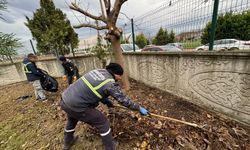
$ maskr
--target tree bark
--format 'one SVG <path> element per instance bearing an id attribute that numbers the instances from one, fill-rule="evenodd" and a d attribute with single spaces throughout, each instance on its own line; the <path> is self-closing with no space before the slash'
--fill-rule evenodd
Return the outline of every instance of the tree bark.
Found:
<path id="1" fill-rule="evenodd" d="M 119 40 L 122 34 L 122 29 L 117 27 L 116 24 L 120 11 L 121 7 L 126 0 L 115 0 L 113 7 L 111 11 L 111 0 L 103 0 L 103 1 L 105 5 L 106 14 L 104 14 L 104 10 L 102 8 L 102 13 L 100 16 L 96 16 L 82 9 L 75 3 L 71 3 L 70 8 L 71 9 L 79 12 L 83 14 L 87 17 L 97 21 L 101 21 L 105 24 L 102 26 L 100 26 L 89 23 L 84 23 L 77 26 L 74 26 L 74 28 L 78 28 L 87 27 L 92 28 L 98 30 L 109 30 L 107 31 L 105 39 L 111 42 L 116 63 L 120 64 L 123 68 L 124 70 L 124 74 L 122 78 L 122 80 L 123 86 L 126 91 L 129 90 L 130 86 L 129 82 L 127 69 L 125 67 L 124 59 L 122 53 L 122 51 L 120 45 L 120 40 Z M 102 7 L 102 0 L 100 0 L 100 3 Z"/>
<path id="2" fill-rule="evenodd" d="M 9 54 L 8 58 L 9 56 L 9 59 L 13 65 L 14 62 L 11 56 Z"/>
<path id="3" fill-rule="evenodd" d="M 130 89 L 130 85 L 128 76 L 128 72 L 125 66 L 124 59 L 120 45 L 120 43 L 119 39 L 115 38 L 112 38 L 111 41 L 113 51 L 116 63 L 120 64 L 123 68 L 124 69 L 124 73 L 122 77 L 123 88 L 127 91 Z"/>

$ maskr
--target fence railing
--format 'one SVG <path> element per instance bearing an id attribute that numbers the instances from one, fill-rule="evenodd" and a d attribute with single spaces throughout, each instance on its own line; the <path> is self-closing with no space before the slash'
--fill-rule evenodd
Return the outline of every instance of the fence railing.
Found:
<path id="1" fill-rule="evenodd" d="M 138 17 L 134 18 L 134 26 L 135 34 L 143 33 L 149 40 L 151 45 L 156 34 L 161 27 L 169 32 L 173 31 L 175 35 L 175 42 L 181 42 L 184 49 L 194 49 L 198 50 L 208 49 L 208 45 L 204 45 L 210 42 L 209 41 L 212 35 L 212 29 L 211 24 L 213 16 L 214 7 L 214 3 L 218 1 L 218 12 L 217 23 L 215 29 L 215 40 L 220 40 L 222 41 L 214 41 L 213 50 L 233 50 L 244 49 L 242 50 L 250 49 L 250 28 L 249 24 L 250 12 L 250 0 L 183 0 L 168 0 L 165 4 L 142 15 Z M 127 25 L 123 27 L 125 31 L 125 35 L 129 35 L 132 30 L 128 23 L 125 24 Z M 196 47 L 203 45 L 203 47 L 198 48 Z M 227 40 L 221 40 L 222 39 L 229 39 Z"/>

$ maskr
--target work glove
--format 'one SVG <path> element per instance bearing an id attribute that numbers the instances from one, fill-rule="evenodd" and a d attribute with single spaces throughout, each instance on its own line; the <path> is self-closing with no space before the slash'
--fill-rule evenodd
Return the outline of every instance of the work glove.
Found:
<path id="1" fill-rule="evenodd" d="M 73 76 L 73 81 L 74 83 L 77 79 L 77 77 L 75 76 Z"/>
<path id="2" fill-rule="evenodd" d="M 144 109 L 146 108 L 140 107 L 139 112 L 143 115 L 149 115 L 149 114 L 148 110 Z"/>
<path id="3" fill-rule="evenodd" d="M 67 80 L 67 76 L 65 75 L 62 77 L 63 81 L 66 81 Z"/>
<path id="4" fill-rule="evenodd" d="M 106 103 L 107 107 L 111 108 L 114 107 L 113 103 L 109 100 L 108 99 Z"/>

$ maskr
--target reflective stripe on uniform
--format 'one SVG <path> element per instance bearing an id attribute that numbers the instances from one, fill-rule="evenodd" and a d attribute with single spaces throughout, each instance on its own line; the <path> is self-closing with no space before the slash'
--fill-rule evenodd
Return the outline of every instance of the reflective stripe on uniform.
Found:
<path id="1" fill-rule="evenodd" d="M 76 130 L 74 129 L 69 130 L 65 129 L 65 132 L 69 133 L 70 132 L 74 132 Z"/>
<path id="2" fill-rule="evenodd" d="M 112 79 L 106 79 L 106 80 L 99 84 L 99 85 L 93 88 L 96 90 L 98 90 L 99 89 L 107 83 L 110 82 L 114 82 L 116 80 Z"/>
<path id="3" fill-rule="evenodd" d="M 31 62 L 26 63 L 28 64 L 24 64 L 24 72 L 27 73 L 32 73 L 32 72 L 28 70 L 27 65 L 31 64 Z"/>
<path id="4" fill-rule="evenodd" d="M 107 132 L 99 134 L 102 136 L 105 136 L 109 134 L 111 131 L 110 127 L 109 130 Z"/>
<path id="5" fill-rule="evenodd" d="M 101 99 L 102 99 L 102 97 L 98 92 L 97 90 L 101 88 L 103 86 L 109 82 L 113 82 L 112 81 L 114 82 L 116 80 L 112 79 L 107 79 L 95 87 L 92 86 L 89 82 L 88 80 L 87 82 L 87 80 L 84 76 L 80 78 L 84 81 L 84 82 L 90 89 L 95 95 Z"/>

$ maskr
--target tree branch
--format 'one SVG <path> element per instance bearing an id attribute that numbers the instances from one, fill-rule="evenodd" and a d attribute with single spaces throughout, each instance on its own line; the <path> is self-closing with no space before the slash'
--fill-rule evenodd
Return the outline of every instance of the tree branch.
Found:
<path id="1" fill-rule="evenodd" d="M 111 12 L 112 17 L 114 25 L 116 22 L 118 17 L 122 4 L 126 2 L 128 0 L 116 0 L 113 8 Z"/>
<path id="2" fill-rule="evenodd" d="M 99 26 L 91 24 L 79 24 L 81 25 L 72 26 L 77 29 L 79 28 L 86 27 L 92 28 L 97 30 L 101 30 L 108 29 L 108 26 L 107 25 L 103 26 Z"/>
<path id="3" fill-rule="evenodd" d="M 109 0 L 103 0 L 105 5 L 106 11 L 106 12 L 110 12 L 111 5 L 111 1 Z"/>
<path id="4" fill-rule="evenodd" d="M 71 9 L 79 12 L 92 19 L 97 20 L 103 21 L 105 24 L 107 22 L 105 17 L 103 15 L 99 16 L 96 16 L 91 14 L 86 11 L 85 11 L 78 6 L 77 4 L 73 3 L 71 3 L 70 7 L 69 5 L 70 9 Z"/>

